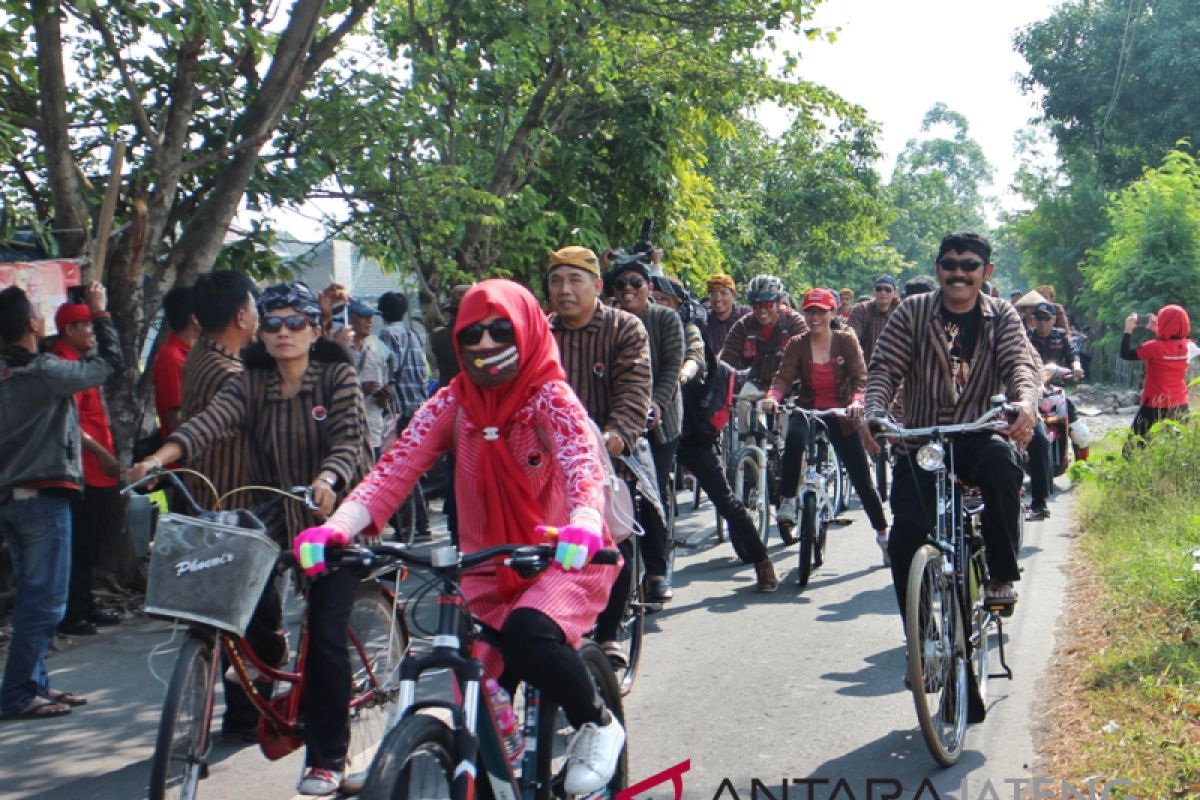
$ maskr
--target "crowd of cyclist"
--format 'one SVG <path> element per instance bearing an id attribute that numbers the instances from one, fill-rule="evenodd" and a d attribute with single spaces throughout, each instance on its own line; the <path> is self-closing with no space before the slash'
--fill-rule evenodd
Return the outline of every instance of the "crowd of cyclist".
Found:
<path id="1" fill-rule="evenodd" d="M 1017 411 L 1002 432 L 967 436 L 955 445 L 960 476 L 982 492 L 989 576 L 985 591 L 990 603 L 1014 605 L 1022 487 L 1028 462 L 1034 517 L 1045 516 L 1049 481 L 1040 460 L 1038 410 L 1045 363 L 1055 362 L 1081 379 L 1083 365 L 1051 297 L 1001 299 L 986 289 L 993 270 L 990 242 L 973 232 L 946 235 L 933 261 L 933 276 L 914 277 L 901 288 L 890 274 L 879 277 L 866 297 L 814 287 L 795 304 L 779 277 L 758 275 L 741 290 L 729 275 L 712 276 L 703 302 L 665 272 L 657 247 L 627 254 L 568 245 L 551 255 L 544 278 L 545 309 L 524 286 L 497 279 L 455 289 L 455 316 L 435 336 L 455 370 L 432 397 L 404 413 L 393 444 L 379 442 L 380 407 L 413 388 L 399 370 L 404 358 L 390 343 L 411 333 L 395 318 L 379 375 L 366 373 L 372 308 L 292 281 L 259 291 L 242 275 L 212 272 L 193 295 L 200 334 L 183 367 L 185 413 L 160 448 L 130 469 L 131 481 L 174 462 L 196 465 L 225 491 L 238 485 L 310 485 L 317 512 L 286 508 L 265 523 L 314 579 L 310 590 L 311 676 L 303 795 L 334 793 L 343 778 L 349 670 L 344 636 L 353 586 L 325 568 L 325 548 L 381 532 L 438 457 L 450 452 L 455 542 L 465 550 L 556 535 L 559 568 L 530 581 L 502 568 L 462 584 L 477 619 L 501 633 L 502 646 L 484 664 L 508 690 L 529 679 L 560 705 L 578 731 L 568 751 L 568 788 L 574 793 L 594 792 L 610 778 L 626 736 L 620 722 L 604 708 L 574 648 L 589 633 L 616 663 L 625 657 L 616 635 L 632 575 L 629 555 L 639 546 L 648 602 L 670 602 L 670 498 L 676 469 L 690 470 L 727 525 L 736 554 L 755 569 L 755 589 L 773 593 L 780 582 L 755 520 L 730 485 L 720 442 L 726 416 L 742 438 L 751 436 L 755 414 L 786 427 L 777 520 L 794 523 L 808 418 L 779 414 L 786 402 L 809 410 L 845 409 L 827 433 L 864 509 L 902 602 L 909 562 L 933 523 L 933 479 L 897 447 L 889 519 L 869 467 L 881 450 L 868 421 L 889 415 L 912 427 L 973 421 L 1002 393 Z M 268 586 L 250 629 L 256 648 L 287 658 L 277 587 Z M 614 471 L 635 498 L 641 537 L 618 537 L 605 496 Z M 254 722 L 228 685 L 227 733 L 253 731 Z M 332 338 L 337 301 L 365 321 L 349 340 Z M 599 549 L 616 546 L 625 556 L 619 569 L 589 563 Z M 37 311 L 25 308 L 29 320 L 5 336 L 10 344 L 32 340 Z M 1158 328 L 1186 339 L 1187 317 L 1163 312 Z M 1159 357 L 1144 345 L 1132 358 Z"/>

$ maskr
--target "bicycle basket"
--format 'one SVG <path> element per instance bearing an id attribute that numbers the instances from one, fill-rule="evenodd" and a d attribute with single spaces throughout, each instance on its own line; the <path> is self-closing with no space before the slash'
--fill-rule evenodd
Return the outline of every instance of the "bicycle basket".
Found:
<path id="1" fill-rule="evenodd" d="M 217 520 L 170 514 L 161 516 L 151 555 L 145 609 L 147 614 L 201 623 L 243 636 L 273 569 L 280 548 L 258 528 L 246 527 L 258 522 L 250 515 L 224 516 Z"/>

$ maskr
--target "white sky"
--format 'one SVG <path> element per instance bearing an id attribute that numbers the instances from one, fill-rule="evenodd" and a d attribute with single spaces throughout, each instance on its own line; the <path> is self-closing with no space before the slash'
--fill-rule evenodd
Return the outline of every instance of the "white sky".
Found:
<path id="1" fill-rule="evenodd" d="M 1047 17 L 1062 0 L 826 0 L 817 10 L 814 24 L 824 29 L 839 29 L 835 43 L 801 41 L 792 47 L 801 54 L 799 76 L 832 89 L 842 97 L 866 108 L 869 115 L 882 125 L 880 144 L 885 157 L 879 168 L 884 178 L 889 180 L 896 158 L 908 140 L 919 135 L 922 116 L 939 100 L 968 118 L 970 136 L 980 143 L 995 171 L 994 193 L 1006 208 L 1014 208 L 1018 199 L 1003 196 L 1019 163 L 1013 151 L 1014 134 L 1037 114 L 1037 97 L 1022 94 L 1015 78 L 1028 67 L 1011 43 L 1015 30 Z M 761 119 L 774 131 L 784 122 L 776 113 L 764 112 Z"/>

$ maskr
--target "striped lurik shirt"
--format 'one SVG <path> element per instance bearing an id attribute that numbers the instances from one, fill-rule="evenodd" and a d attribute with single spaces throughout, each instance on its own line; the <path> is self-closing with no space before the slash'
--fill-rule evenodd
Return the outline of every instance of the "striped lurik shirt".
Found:
<path id="1" fill-rule="evenodd" d="M 362 479 L 372 464 L 363 400 L 355 369 L 344 363 L 311 362 L 295 395 L 287 399 L 280 394 L 281 380 L 277 369 L 251 369 L 232 379 L 203 412 L 187 421 L 168 439 L 181 447 L 187 460 L 229 438 L 248 438 L 251 444 L 247 482 L 284 489 L 310 485 L 323 470 L 336 475 L 339 498 Z M 284 501 L 262 517 L 273 538 L 280 542 L 290 542 L 291 537 L 303 529 L 320 523 L 300 502 Z"/>
<path id="2" fill-rule="evenodd" d="M 865 361 L 869 364 L 877 340 L 900 301 L 893 292 L 893 302 L 886 311 L 880 311 L 874 300 L 869 300 L 858 303 L 851 308 L 847 323 L 857 336 Z"/>
<path id="3" fill-rule="evenodd" d="M 182 395 L 181 421 L 187 421 L 203 412 L 231 379 L 241 374 L 246 367 L 238 355 L 201 334 L 190 350 L 183 366 L 181 391 Z M 191 459 L 182 460 L 183 464 L 206 475 L 221 494 L 247 484 L 248 444 L 244 436 L 235 436 L 216 443 Z M 201 506 L 210 507 L 215 498 L 207 497 L 208 489 L 190 476 L 184 476 L 185 482 Z M 233 508 L 242 508 L 248 505 L 250 499 L 244 494 L 233 496 L 227 506 Z"/>
<path id="4" fill-rule="evenodd" d="M 620 436 L 629 452 L 645 430 L 650 407 L 652 386 L 649 341 L 645 328 L 637 317 L 624 311 L 607 306 L 597 301 L 596 313 L 588 324 L 578 329 L 565 328 L 557 314 L 550 314 L 549 324 L 559 346 L 561 359 L 567 380 L 592 418 L 602 430 Z"/>
<path id="5" fill-rule="evenodd" d="M 1004 393 L 1011 402 L 1020 404 L 1036 419 L 1040 380 L 1020 318 L 1011 304 L 985 295 L 979 295 L 980 324 L 967 380 L 958 399 L 945 332 L 940 318 L 941 290 L 907 299 L 894 311 L 876 343 L 869 369 L 865 404 L 868 414 L 885 412 L 901 383 L 904 387 L 903 424 L 907 427 L 922 427 L 973 421 L 991 408 L 990 397 Z"/>

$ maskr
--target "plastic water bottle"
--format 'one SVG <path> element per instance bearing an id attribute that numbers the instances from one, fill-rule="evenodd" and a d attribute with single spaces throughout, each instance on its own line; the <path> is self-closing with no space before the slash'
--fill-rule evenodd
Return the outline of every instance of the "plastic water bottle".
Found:
<path id="1" fill-rule="evenodd" d="M 523 755 L 525 746 L 523 735 L 519 722 L 513 709 L 510 694 L 494 680 L 489 678 L 485 684 L 490 696 L 491 703 L 497 725 L 508 759 L 514 767 L 518 766 Z"/>

